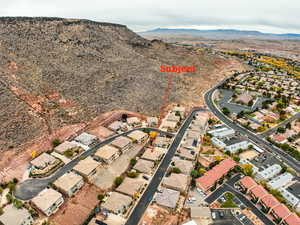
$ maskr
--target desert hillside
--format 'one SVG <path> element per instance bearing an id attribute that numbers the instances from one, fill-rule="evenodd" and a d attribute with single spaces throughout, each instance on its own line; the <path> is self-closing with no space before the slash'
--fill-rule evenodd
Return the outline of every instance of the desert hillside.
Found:
<path id="1" fill-rule="evenodd" d="M 160 65 L 195 65 L 198 69 L 196 73 L 188 73 L 176 76 L 171 102 L 178 102 L 188 104 L 201 104 L 202 93 L 224 76 L 224 71 L 228 71 L 233 69 L 242 70 L 243 66 L 233 59 L 224 59 L 198 51 L 192 51 L 179 47 L 175 47 L 159 41 L 146 40 L 122 25 L 95 22 L 86 20 L 76 20 L 56 18 L 0 18 L 0 144 L 0 150 L 17 148 L 24 143 L 42 135 L 49 134 L 55 130 L 64 126 L 89 121 L 102 112 L 118 109 L 124 109 L 147 114 L 158 115 L 167 82 L 167 74 L 159 73 Z"/>

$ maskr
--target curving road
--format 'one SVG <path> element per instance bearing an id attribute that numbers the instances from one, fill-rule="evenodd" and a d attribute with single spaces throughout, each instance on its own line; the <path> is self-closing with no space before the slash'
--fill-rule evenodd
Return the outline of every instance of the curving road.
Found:
<path id="1" fill-rule="evenodd" d="M 51 183 L 53 182 L 64 174 L 71 169 L 79 162 L 81 157 L 78 157 L 73 160 L 61 168 L 54 174 L 50 177 L 44 178 L 36 178 L 28 179 L 21 183 L 17 186 L 14 194 L 18 199 L 25 200 L 29 200 L 33 198 L 34 197 Z M 86 157 L 92 155 L 96 150 L 112 141 L 116 138 L 120 136 L 126 135 L 130 133 L 135 130 L 146 130 L 155 131 L 163 135 L 174 136 L 174 134 L 167 132 L 154 128 L 138 128 L 116 135 L 96 144 L 95 146 L 84 152 L 81 156 Z"/>
<path id="2" fill-rule="evenodd" d="M 206 92 L 204 96 L 206 104 L 213 114 L 229 127 L 240 133 L 245 136 L 246 136 L 252 141 L 272 153 L 280 155 L 281 159 L 289 166 L 294 169 L 297 173 L 300 173 L 300 165 L 299 161 L 298 161 L 287 153 L 266 141 L 259 136 L 251 132 L 245 128 L 234 122 L 224 115 L 215 105 L 212 98 L 213 96 L 214 91 L 228 79 L 225 79 L 216 86 L 207 92 Z"/>

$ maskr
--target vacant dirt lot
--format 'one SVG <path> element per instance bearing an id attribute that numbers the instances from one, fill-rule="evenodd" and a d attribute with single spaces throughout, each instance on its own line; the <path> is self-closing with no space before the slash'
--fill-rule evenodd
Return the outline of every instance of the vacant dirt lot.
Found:
<path id="1" fill-rule="evenodd" d="M 140 221 L 139 225 L 145 224 L 148 225 L 177 225 L 178 221 L 178 217 L 176 215 L 172 215 L 171 213 L 164 209 L 156 205 L 153 205 L 148 207 L 141 220 Z"/>
<path id="2" fill-rule="evenodd" d="M 69 198 L 64 201 L 66 201 L 61 209 L 54 215 L 50 217 L 50 221 L 54 223 L 56 225 L 81 225 L 89 215 L 99 201 L 98 202 L 97 196 L 99 192 L 97 188 L 93 185 L 87 184 L 72 198 Z"/>

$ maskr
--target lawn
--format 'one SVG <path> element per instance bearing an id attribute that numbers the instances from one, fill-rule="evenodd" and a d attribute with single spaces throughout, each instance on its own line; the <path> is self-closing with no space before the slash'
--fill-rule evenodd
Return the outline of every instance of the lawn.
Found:
<path id="1" fill-rule="evenodd" d="M 227 200 L 221 205 L 221 208 L 237 208 L 237 205 L 233 202 L 234 196 L 232 193 L 228 192 L 224 194 L 224 198 Z"/>

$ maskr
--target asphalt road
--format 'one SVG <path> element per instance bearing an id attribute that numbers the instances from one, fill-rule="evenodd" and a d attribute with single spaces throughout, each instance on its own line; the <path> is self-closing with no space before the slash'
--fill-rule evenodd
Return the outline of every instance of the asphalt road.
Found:
<path id="1" fill-rule="evenodd" d="M 299 117 L 300 119 L 300 112 L 297 113 L 291 117 L 287 119 L 281 123 L 274 127 L 264 132 L 259 135 L 260 136 L 264 138 L 271 135 L 272 134 L 276 131 L 278 127 L 285 127 L 288 123 L 298 119 Z"/>
<path id="2" fill-rule="evenodd" d="M 213 93 L 225 80 L 218 85 L 207 92 L 206 92 L 204 97 L 205 99 L 206 104 L 213 114 L 217 117 L 229 127 L 230 127 L 236 131 L 247 137 L 252 141 L 263 148 L 269 151 L 270 152 L 280 155 L 283 161 L 289 166 L 299 173 L 300 173 L 300 166 L 299 161 L 298 161 L 287 153 L 266 141 L 259 136 L 247 130 L 247 129 L 232 121 L 221 112 L 219 110 L 214 104 L 212 98 Z"/>
<path id="3" fill-rule="evenodd" d="M 44 178 L 34 178 L 28 179 L 18 185 L 17 186 L 14 194 L 16 198 L 23 200 L 29 200 L 36 196 L 36 195 L 44 189 L 51 183 L 73 168 L 80 160 L 81 157 L 78 157 L 62 167 L 54 174 L 50 177 Z M 91 155 L 101 147 L 107 144 L 108 144 L 116 138 L 120 136 L 126 135 L 130 133 L 135 130 L 144 130 L 146 129 L 157 132 L 164 135 L 174 136 L 174 134 L 167 132 L 154 128 L 137 128 L 132 130 L 116 135 L 96 144 L 95 146 L 86 151 L 80 156 L 85 157 L 86 157 Z"/>
<path id="4" fill-rule="evenodd" d="M 171 162 L 174 155 L 182 139 L 185 132 L 193 119 L 193 116 L 198 112 L 204 110 L 201 108 L 195 108 L 187 118 L 176 135 L 173 142 L 172 143 L 168 150 L 168 151 L 160 165 L 160 166 L 154 175 L 143 195 L 142 195 L 140 200 L 136 206 L 133 210 L 125 225 L 137 225 L 139 222 L 140 218 L 141 218 L 152 199 L 159 185 L 165 174 L 168 167 Z"/>
<path id="5" fill-rule="evenodd" d="M 262 212 L 256 207 L 254 203 L 253 203 L 249 200 L 241 193 L 235 189 L 233 185 L 241 178 L 240 175 L 236 175 L 217 189 L 210 195 L 205 199 L 206 202 L 210 204 L 215 201 L 224 194 L 224 193 L 229 192 L 233 193 L 246 207 L 251 209 L 252 212 L 266 225 L 274 225 L 274 223 Z"/>

